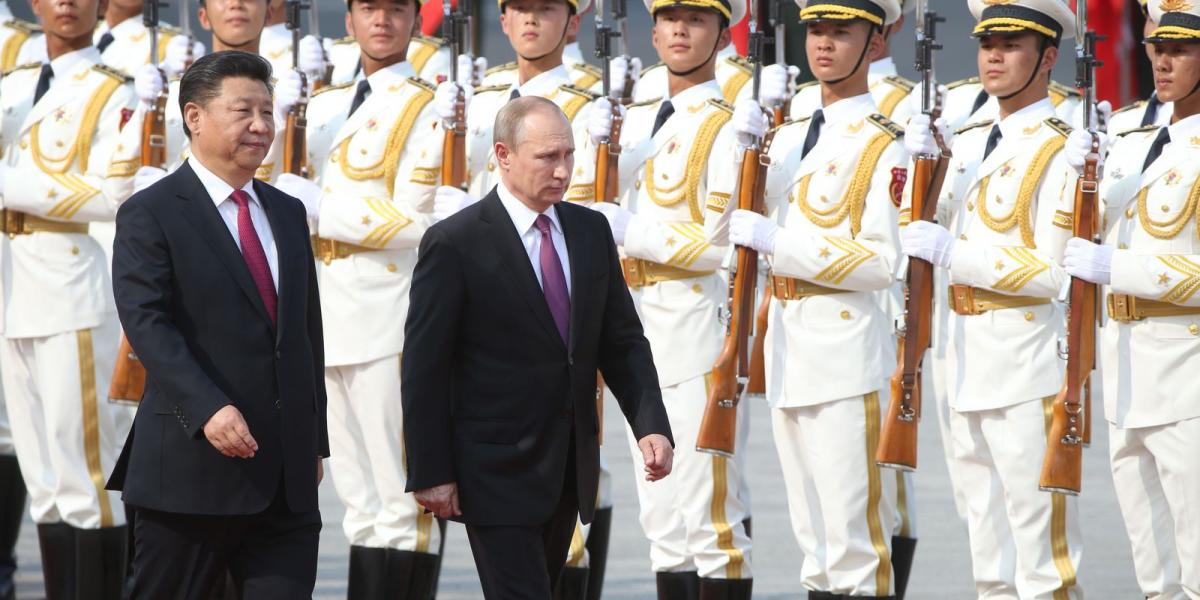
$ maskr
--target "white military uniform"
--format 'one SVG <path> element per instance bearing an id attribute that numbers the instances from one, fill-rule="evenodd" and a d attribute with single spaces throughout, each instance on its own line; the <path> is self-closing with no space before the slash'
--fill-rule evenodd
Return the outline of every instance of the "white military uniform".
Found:
<path id="1" fill-rule="evenodd" d="M 31 513 L 36 523 L 63 523 L 88 530 L 124 524 L 119 495 L 102 490 L 122 440 L 117 439 L 112 408 L 101 396 L 107 391 L 117 347 L 117 322 L 103 250 L 87 233 L 88 222 L 113 220 L 117 206 L 132 192 L 132 176 L 138 165 L 138 118 L 121 130 L 135 103 L 132 87 L 122 75 L 101 65 L 99 51 L 90 47 L 62 55 L 50 63 L 55 74 L 48 92 L 34 105 L 32 101 L 41 70 L 38 65 L 16 70 L 0 81 L 0 101 L 4 106 L 0 140 L 3 148 L 5 236 L 0 237 L 2 270 L 0 363 L 17 452 L 32 501 Z"/>
<path id="2" fill-rule="evenodd" d="M 898 75 L 894 61 L 890 56 L 871 63 L 869 67 L 869 84 L 871 94 L 880 114 L 892 121 L 902 125 L 906 124 L 912 113 L 913 108 L 909 98 L 915 88 L 915 83 Z M 791 118 L 798 119 L 811 116 L 812 112 L 821 107 L 821 93 L 819 83 L 814 81 L 801 86 L 791 100 L 788 113 Z"/>
<path id="3" fill-rule="evenodd" d="M 738 100 L 752 96 L 752 85 L 746 85 L 753 79 L 753 67 L 747 60 L 738 55 L 732 44 L 719 52 L 716 67 L 716 79 L 721 89 L 723 101 L 733 104 Z M 667 96 L 668 72 L 665 63 L 658 63 L 643 69 L 633 92 L 633 102 L 642 102 Z"/>
<path id="4" fill-rule="evenodd" d="M 1113 112 L 1107 125 L 1107 131 L 1111 134 L 1121 134 L 1141 127 L 1150 125 L 1163 126 L 1169 125 L 1173 114 L 1173 103 L 1169 102 L 1163 103 L 1152 93 L 1150 99 L 1136 102 Z"/>
<path id="5" fill-rule="evenodd" d="M 0 26 L 0 73 L 6 73 L 15 67 L 35 62 L 42 62 L 46 60 L 46 49 L 44 35 L 39 25 L 14 18 L 6 5 L 0 5 L 0 18 L 3 22 Z"/>
<path id="6" fill-rule="evenodd" d="M 947 376 L 951 434 L 957 479 L 964 490 L 976 588 L 981 597 L 1074 598 L 1082 596 L 1076 578 L 1081 552 L 1081 539 L 1075 498 L 1037 490 L 1053 399 L 1063 382 L 1064 362 L 1057 356 L 1057 342 L 1065 333 L 1064 308 L 1051 300 L 1059 294 L 1067 277 L 1060 265 L 1063 248 L 1072 231 L 1075 175 L 1061 154 L 1070 127 L 1056 118 L 1051 100 L 1043 99 L 993 124 L 986 122 L 962 132 L 953 142 L 950 174 L 938 202 L 956 209 L 948 229 L 956 237 L 950 273 L 952 307 L 947 334 Z M 983 157 L 987 140 L 996 126 L 1003 135 L 991 155 Z"/>
<path id="7" fill-rule="evenodd" d="M 412 65 L 404 61 L 380 70 L 365 79 L 372 91 L 352 115 L 349 111 L 357 85 L 332 86 L 317 92 L 308 108 L 308 160 L 324 193 L 317 223 L 316 257 L 325 333 L 326 386 L 329 392 L 330 468 L 335 487 L 347 509 L 342 526 L 351 545 L 437 553 L 438 529 L 406 489 L 400 403 L 400 358 L 411 277 L 421 236 L 433 222 L 431 211 L 441 162 L 443 132 L 432 106 L 433 87 L 415 76 Z"/>
<path id="8" fill-rule="evenodd" d="M 1143 594 L 1155 598 L 1200 598 L 1200 531 L 1188 515 L 1200 502 L 1200 481 L 1195 464 L 1200 452 L 1200 390 L 1193 375 L 1200 366 L 1200 247 L 1196 234 L 1197 200 L 1200 195 L 1200 116 L 1191 116 L 1168 126 L 1170 140 L 1159 157 L 1143 171 L 1142 165 L 1161 128 L 1149 127 L 1128 132 L 1113 145 L 1107 161 L 1101 191 L 1108 228 L 1104 243 L 1118 248 L 1113 254 L 1111 284 L 1106 291 L 1120 299 L 1103 328 L 1100 346 L 1106 413 L 1110 426 L 1110 451 L 1115 489 L 1131 542 L 1137 579 Z"/>
<path id="9" fill-rule="evenodd" d="M 110 28 L 106 23 L 102 22 L 93 36 L 94 43 L 98 44 L 106 33 L 112 33 L 113 39 L 101 54 L 103 63 L 132 77 L 140 67 L 150 62 L 150 33 L 143 23 L 142 17 L 139 15 L 125 20 Z M 180 31 L 163 23 L 159 29 L 157 47 L 158 61 L 164 60 L 167 46 L 171 39 L 180 33 Z"/>
<path id="10" fill-rule="evenodd" d="M 727 126 L 731 112 L 715 79 L 686 89 L 671 99 L 662 98 L 630 105 L 623 127 L 620 169 L 621 204 L 632 213 L 622 249 L 627 281 L 654 355 L 664 402 L 677 442 L 673 476 L 651 484 L 641 478 L 640 460 L 634 460 L 642 528 L 651 543 L 650 558 L 654 572 L 697 571 L 702 579 L 751 579 L 749 556 L 751 542 L 742 524 L 748 510 L 740 493 L 743 474 L 739 461 L 694 450 L 708 394 L 710 372 L 723 343 L 725 329 L 717 313 L 725 304 L 728 289 L 720 270 L 729 252 L 728 246 L 711 244 L 705 224 L 719 219 L 736 188 L 737 171 L 724 158 L 735 154 L 734 130 Z M 675 110 L 656 133 L 650 135 L 661 106 L 669 101 Z M 634 458 L 642 455 L 631 432 L 628 441 Z M 746 403 L 740 404 L 739 423 L 746 423 Z M 742 448 L 746 435 L 736 436 Z"/>
<path id="11" fill-rule="evenodd" d="M 436 84 L 450 75 L 452 55 L 450 50 L 439 37 L 417 36 L 411 40 L 406 54 L 407 60 L 419 78 Z M 333 67 L 332 84 L 341 84 L 356 81 L 361 70 L 361 50 L 355 39 L 351 35 L 332 42 L 328 58 Z"/>
<path id="12" fill-rule="evenodd" d="M 264 28 L 261 35 L 259 47 L 259 54 L 270 62 L 274 73 L 279 73 L 293 68 L 293 50 L 292 46 L 293 40 L 292 32 L 287 29 L 286 23 L 278 23 L 273 25 L 269 25 Z"/>
<path id="13" fill-rule="evenodd" d="M 944 104 L 943 117 L 946 121 L 948 130 L 953 131 L 970 124 L 988 120 L 995 120 L 999 113 L 999 105 L 996 99 L 987 95 L 978 77 L 971 77 L 947 84 L 947 92 Z M 1048 95 L 1058 118 L 1068 123 L 1079 124 L 1081 115 L 1082 97 L 1076 89 L 1051 81 Z M 976 109 L 976 103 L 981 103 Z"/>
<path id="14" fill-rule="evenodd" d="M 598 68 L 580 60 L 569 62 L 567 58 L 567 52 L 564 48 L 563 63 L 570 75 L 572 85 L 599 94 L 602 90 L 602 72 Z M 510 62 L 487 69 L 484 79 L 480 82 L 482 86 L 487 86 L 516 83 L 518 79 L 517 62 Z M 576 48 L 576 54 L 579 54 L 577 44 L 573 44 Z"/>

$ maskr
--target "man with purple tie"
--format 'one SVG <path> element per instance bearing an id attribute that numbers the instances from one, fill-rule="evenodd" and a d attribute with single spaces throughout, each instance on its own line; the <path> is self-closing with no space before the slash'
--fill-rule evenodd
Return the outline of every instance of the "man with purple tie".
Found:
<path id="1" fill-rule="evenodd" d="M 552 101 L 529 95 L 509 102 L 497 115 L 493 132 L 500 182 L 482 201 L 433 226 L 423 236 L 412 284 L 402 360 L 402 392 L 409 489 L 431 513 L 465 523 L 486 599 L 548 599 L 565 560 L 577 516 L 587 524 L 594 514 L 599 464 L 598 417 L 594 403 L 597 368 L 615 395 L 643 453 L 646 478 L 652 482 L 670 474 L 674 448 L 650 349 L 624 281 L 615 245 L 604 216 L 563 201 L 574 166 L 574 143 L 568 119 Z"/>
<path id="2" fill-rule="evenodd" d="M 114 294 L 124 332 L 148 372 L 147 386 L 130 435 L 108 484 L 137 509 L 132 598 L 206 599 L 228 570 L 242 598 L 298 598 L 311 596 L 315 581 L 321 519 L 316 494 L 328 448 L 321 312 L 305 210 L 300 201 L 252 178 L 271 145 L 274 132 L 270 63 L 255 54 L 227 50 L 199 58 L 181 78 L 179 100 L 186 133 L 191 141 L 191 157 L 177 170 L 129 199 L 118 211 L 113 263 Z"/>

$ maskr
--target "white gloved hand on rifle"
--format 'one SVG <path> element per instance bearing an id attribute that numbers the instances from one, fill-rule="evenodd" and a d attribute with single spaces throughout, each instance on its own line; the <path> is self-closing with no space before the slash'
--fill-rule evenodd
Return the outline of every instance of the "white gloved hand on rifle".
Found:
<path id="1" fill-rule="evenodd" d="M 304 95 L 304 88 L 303 79 L 299 72 L 289 69 L 280 75 L 274 88 L 274 107 L 276 124 L 285 122 L 288 112 L 299 102 Z"/>
<path id="2" fill-rule="evenodd" d="M 923 113 L 917 112 L 911 116 L 905 131 L 903 143 L 906 150 L 913 158 L 921 155 L 940 156 L 940 149 L 930 125 L 930 116 Z M 946 121 L 940 117 L 934 124 L 939 133 L 944 133 L 947 127 Z"/>
<path id="3" fill-rule="evenodd" d="M 320 39 L 313 35 L 308 35 L 301 38 L 297 53 L 297 61 L 298 67 L 307 77 L 310 85 L 323 77 L 326 67 L 325 51 Z"/>
<path id="4" fill-rule="evenodd" d="M 179 35 L 172 38 L 167 44 L 161 67 L 169 79 L 181 76 L 189 64 L 189 61 L 193 61 L 205 55 L 205 46 L 199 42 L 192 40 L 187 35 Z"/>
<path id="5" fill-rule="evenodd" d="M 635 57 L 618 56 L 610 59 L 610 93 L 612 97 L 619 98 L 626 96 L 632 96 L 633 90 L 640 77 L 642 66 L 641 58 Z M 624 89 L 628 80 L 629 89 Z"/>
<path id="6" fill-rule="evenodd" d="M 928 221 L 916 220 L 900 230 L 901 238 L 901 250 L 906 255 L 922 259 L 936 266 L 943 268 L 949 268 L 951 264 L 955 242 L 953 236 L 945 227 Z"/>
<path id="7" fill-rule="evenodd" d="M 740 161 L 740 155 L 745 149 L 761 142 L 768 129 L 768 120 L 766 114 L 757 102 L 750 98 L 744 98 L 737 102 L 730 122 L 736 132 L 739 156 L 737 157 Z"/>
<path id="8" fill-rule="evenodd" d="M 764 254 L 770 254 L 774 252 L 776 238 L 780 228 L 775 221 L 753 211 L 740 209 L 735 209 L 730 217 L 729 228 L 729 240 L 733 244 L 749 248 Z"/>
<path id="9" fill-rule="evenodd" d="M 134 79 L 134 89 L 138 99 L 140 109 L 150 110 L 165 88 L 165 83 L 161 71 L 151 64 L 145 64 L 137 69 Z"/>
<path id="10" fill-rule="evenodd" d="M 1074 129 L 1068 137 L 1064 149 L 1064 155 L 1068 163 L 1079 176 L 1083 175 L 1087 156 L 1092 152 L 1092 136 L 1088 131 L 1081 129 Z M 1103 168 L 1108 142 L 1108 135 L 1097 130 L 1098 143 L 1097 169 Z"/>
<path id="11" fill-rule="evenodd" d="M 1064 251 L 1063 266 L 1069 275 L 1097 284 L 1106 285 L 1111 283 L 1113 257 L 1115 250 L 1114 246 L 1100 245 L 1078 237 L 1068 240 Z"/>
<path id="12" fill-rule="evenodd" d="M 274 185 L 279 190 L 300 200 L 304 206 L 308 218 L 317 220 L 324 195 L 319 185 L 309 180 L 291 173 L 282 173 L 277 179 Z"/>
<path id="13" fill-rule="evenodd" d="M 455 118 L 458 93 L 460 86 L 446 80 L 437 86 L 433 102 L 435 112 L 440 118 L 445 126 L 449 126 Z M 473 88 L 469 83 L 462 86 L 464 94 L 464 114 L 473 94 Z"/>
<path id="14" fill-rule="evenodd" d="M 593 102 L 589 116 L 588 127 L 589 138 L 594 145 L 598 145 L 610 137 L 612 129 L 612 103 L 609 98 L 600 97 Z M 623 119 L 625 115 L 625 107 L 618 105 L 618 109 Z"/>
<path id="15" fill-rule="evenodd" d="M 466 208 L 476 203 L 480 200 L 455 187 L 449 186 L 440 186 L 436 189 L 434 201 L 433 214 L 435 220 L 441 221 Z"/>
<path id="16" fill-rule="evenodd" d="M 800 73 L 799 67 L 773 64 L 763 68 L 760 76 L 759 99 L 763 107 L 773 108 L 783 105 L 793 96 L 794 82 Z"/>

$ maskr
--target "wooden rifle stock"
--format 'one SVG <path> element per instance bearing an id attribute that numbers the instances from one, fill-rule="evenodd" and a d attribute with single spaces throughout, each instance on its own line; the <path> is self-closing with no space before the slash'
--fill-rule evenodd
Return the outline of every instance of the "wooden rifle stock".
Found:
<path id="1" fill-rule="evenodd" d="M 772 295 L 772 291 L 769 286 L 764 286 L 761 299 L 755 314 L 753 330 L 754 341 L 751 347 L 749 373 L 746 392 L 753 395 L 764 395 L 766 391 L 765 362 L 765 342 L 768 326 L 769 312 Z M 772 109 L 772 122 L 774 127 L 779 127 L 787 121 L 788 102 L 784 102 Z M 769 133 L 769 137 L 774 135 Z"/>
<path id="2" fill-rule="evenodd" d="M 735 450 L 737 422 L 737 405 L 748 381 L 750 328 L 758 273 L 758 254 L 754 249 L 737 247 L 735 271 L 731 273 L 729 284 L 729 316 L 725 341 L 712 370 L 708 396 L 696 442 L 697 451 L 732 457 Z M 739 180 L 738 208 L 763 213 L 765 181 L 769 159 L 765 150 L 750 147 L 744 153 Z"/>
<path id="3" fill-rule="evenodd" d="M 1070 284 L 1067 332 L 1067 361 L 1064 385 L 1053 402 L 1053 412 L 1039 484 L 1039 488 L 1045 491 L 1075 495 L 1080 492 L 1082 475 L 1082 450 L 1089 434 L 1090 407 L 1085 406 L 1084 401 L 1090 402 L 1090 377 L 1095 365 L 1096 331 L 1098 297 L 1096 284 L 1074 277 Z M 1099 151 L 1094 139 L 1093 151 L 1085 163 L 1084 174 L 1076 183 L 1074 236 L 1090 240 L 1095 238 L 1097 233 L 1098 166 L 1095 157 Z"/>
<path id="4" fill-rule="evenodd" d="M 466 191 L 468 187 L 466 172 L 467 159 L 466 154 L 466 139 L 465 94 L 460 87 L 455 107 L 455 116 L 452 125 L 445 128 L 443 143 L 443 159 L 440 180 L 441 185 L 453 187 Z"/>
<path id="5" fill-rule="evenodd" d="M 308 174 L 306 137 L 306 120 L 307 98 L 303 98 L 289 110 L 285 127 L 283 167 L 284 172 L 307 178 Z M 300 73 L 302 90 L 307 89 L 307 82 L 304 74 Z"/>
<path id="6" fill-rule="evenodd" d="M 623 122 L 623 118 L 618 104 L 613 101 L 611 121 L 611 128 L 609 139 L 597 146 L 596 162 L 595 201 L 615 203 L 617 199 L 619 170 L 618 166 L 621 149 L 619 141 Z M 597 372 L 596 410 L 599 421 L 599 440 L 603 443 L 604 394 L 604 381 L 602 375 Z"/>

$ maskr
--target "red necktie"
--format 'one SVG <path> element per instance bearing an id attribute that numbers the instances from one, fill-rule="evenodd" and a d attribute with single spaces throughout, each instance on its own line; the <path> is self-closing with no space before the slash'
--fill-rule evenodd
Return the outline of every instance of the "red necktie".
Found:
<path id="1" fill-rule="evenodd" d="M 268 261 L 261 242 L 254 227 L 249 208 L 250 197 L 244 190 L 234 190 L 230 197 L 238 206 L 237 222 L 238 236 L 243 257 L 270 318 L 273 324 L 277 322 L 277 294 L 273 281 Z"/>

